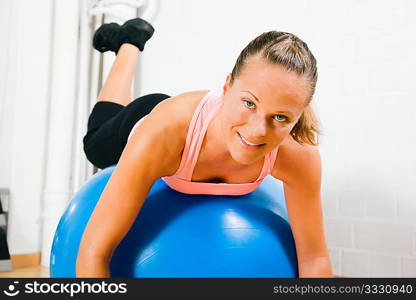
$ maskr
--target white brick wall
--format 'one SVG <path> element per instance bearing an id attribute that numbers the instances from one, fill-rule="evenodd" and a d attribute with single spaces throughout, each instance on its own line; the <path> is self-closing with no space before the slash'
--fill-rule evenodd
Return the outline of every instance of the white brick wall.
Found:
<path id="1" fill-rule="evenodd" d="M 409 258 L 403 257 L 401 260 L 401 276 L 404 277 L 416 277 L 416 259 L 414 258 Z"/>
<path id="2" fill-rule="evenodd" d="M 332 265 L 332 270 L 334 274 L 341 274 L 341 252 L 342 250 L 334 248 L 328 248 Z"/>
<path id="3" fill-rule="evenodd" d="M 327 237 L 327 240 L 330 246 L 331 247 L 353 248 L 353 225 L 351 222 L 342 220 L 335 219 L 331 219 L 327 218 L 325 221 L 325 233 Z"/>
<path id="4" fill-rule="evenodd" d="M 360 221 L 354 224 L 354 242 L 356 247 L 360 249 L 370 250 L 380 252 L 399 255 L 411 255 L 413 251 L 413 241 L 412 241 L 414 230 L 414 226 L 380 222 Z"/>
<path id="5" fill-rule="evenodd" d="M 370 253 L 366 252 L 354 250 L 342 250 L 341 261 L 341 272 L 342 276 L 351 277 L 369 277 L 370 271 Z"/>
<path id="6" fill-rule="evenodd" d="M 370 255 L 370 277 L 401 277 L 401 268 L 400 257 L 392 255 L 388 255 L 372 253 Z"/>
<path id="7" fill-rule="evenodd" d="M 355 189 L 345 190 L 339 189 L 338 201 L 339 203 L 339 213 L 341 216 L 354 217 L 359 217 L 361 218 L 365 216 L 365 208 L 366 200 L 363 194 L 363 189 Z"/>
<path id="8" fill-rule="evenodd" d="M 316 105 L 326 135 L 322 138 L 323 174 L 322 197 L 325 218 L 325 230 L 335 274 L 350 277 L 416 277 L 416 86 L 414 79 L 416 64 L 416 39 L 414 33 L 416 21 L 411 12 L 416 11 L 416 3 L 412 1 L 342 1 L 341 6 L 345 13 L 337 14 L 339 1 L 326 8 L 326 14 L 333 16 L 335 22 L 319 33 L 330 42 L 317 38 L 314 48 L 320 69 Z M 311 9 L 318 14 L 327 5 L 328 1 L 314 1 Z"/>

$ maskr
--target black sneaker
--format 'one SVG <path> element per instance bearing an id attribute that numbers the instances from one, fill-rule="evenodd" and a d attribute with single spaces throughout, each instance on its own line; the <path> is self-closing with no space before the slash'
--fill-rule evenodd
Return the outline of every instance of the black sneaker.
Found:
<path id="1" fill-rule="evenodd" d="M 115 23 L 104 24 L 100 26 L 94 34 L 93 41 L 93 47 L 100 52 L 112 51 L 117 53 L 122 44 L 129 43 L 138 47 L 142 52 L 144 49 L 145 43 L 150 39 L 154 32 L 154 29 L 152 25 L 146 21 L 140 18 L 137 18 L 126 21 L 121 27 L 119 24 Z"/>
<path id="2" fill-rule="evenodd" d="M 154 32 L 154 28 L 151 24 L 144 20 L 140 18 L 136 18 L 126 21 L 121 27 L 126 29 L 128 33 L 128 38 L 129 38 L 128 42 L 138 47 L 142 52 L 144 49 L 145 43 L 151 38 Z"/>

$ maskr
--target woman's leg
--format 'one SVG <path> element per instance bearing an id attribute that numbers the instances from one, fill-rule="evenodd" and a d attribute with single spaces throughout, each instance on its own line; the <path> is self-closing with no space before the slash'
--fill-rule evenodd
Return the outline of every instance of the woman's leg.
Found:
<path id="1" fill-rule="evenodd" d="M 93 47 L 100 52 L 112 51 L 116 53 L 116 58 L 113 64 L 107 79 L 101 90 L 97 101 L 109 101 L 117 103 L 124 106 L 128 105 L 131 101 L 131 89 L 138 58 L 138 54 L 143 51 L 146 43 L 152 36 L 154 32 L 154 28 L 151 24 L 140 18 L 136 18 L 127 21 L 121 26 L 116 23 L 104 24 L 98 28 L 93 37 Z"/>
<path id="2" fill-rule="evenodd" d="M 99 94 L 97 101 L 108 101 L 120 104 L 120 105 L 127 106 L 131 101 L 131 92 L 132 84 L 137 65 L 139 50 L 136 46 L 126 43 L 121 46 L 107 78 Z"/>
<path id="3" fill-rule="evenodd" d="M 102 25 L 94 35 L 94 48 L 102 52 L 110 50 L 118 53 L 106 81 L 100 92 L 96 103 L 88 119 L 88 130 L 83 139 L 85 155 L 92 164 L 101 169 L 117 163 L 126 143 L 129 132 L 137 121 L 152 110 L 159 103 L 170 96 L 162 94 L 153 94 L 141 97 L 131 102 L 131 89 L 139 53 L 139 48 L 143 50 L 145 42 L 149 37 L 149 25 L 140 19 L 133 19 L 120 26 L 114 23 Z M 120 28 L 127 25 L 127 32 L 134 33 L 134 37 L 127 37 L 119 32 Z M 124 41 L 119 47 L 114 39 Z"/>
<path id="4" fill-rule="evenodd" d="M 137 98 L 125 107 L 115 103 L 103 101 L 96 104 L 90 116 L 89 121 L 88 131 L 83 140 L 84 146 L 84 151 L 89 161 L 95 166 L 102 169 L 117 163 L 127 142 L 128 137 L 133 127 L 140 119 L 146 115 L 160 102 L 170 97 L 165 94 L 157 93 L 159 94 L 150 94 Z M 93 127 L 96 122 L 97 116 L 103 119 L 110 115 L 98 128 Z"/>

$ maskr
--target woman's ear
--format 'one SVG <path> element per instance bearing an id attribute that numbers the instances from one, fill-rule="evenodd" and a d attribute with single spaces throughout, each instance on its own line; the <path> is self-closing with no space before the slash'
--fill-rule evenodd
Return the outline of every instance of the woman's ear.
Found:
<path id="1" fill-rule="evenodd" d="M 227 92 L 231 85 L 231 73 L 229 73 L 226 78 L 226 81 L 223 87 L 223 94 L 225 94 Z"/>

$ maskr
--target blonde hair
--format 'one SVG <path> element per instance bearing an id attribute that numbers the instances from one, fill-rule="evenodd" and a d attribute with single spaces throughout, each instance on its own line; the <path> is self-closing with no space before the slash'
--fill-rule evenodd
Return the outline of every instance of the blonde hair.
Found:
<path id="1" fill-rule="evenodd" d="M 284 32 L 270 31 L 260 35 L 250 42 L 241 52 L 231 73 L 231 85 L 241 72 L 249 56 L 259 55 L 268 62 L 280 65 L 306 79 L 310 84 L 311 92 L 301 116 L 296 124 L 292 129 L 290 134 L 298 143 L 303 144 L 318 145 L 318 136 L 321 132 L 318 118 L 310 104 L 314 95 L 317 79 L 317 63 L 315 58 L 309 49 L 306 43 L 293 34 Z"/>

